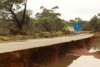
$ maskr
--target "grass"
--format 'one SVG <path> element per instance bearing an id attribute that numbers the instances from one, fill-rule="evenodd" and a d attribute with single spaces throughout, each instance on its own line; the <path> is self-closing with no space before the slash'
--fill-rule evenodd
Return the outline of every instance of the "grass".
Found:
<path id="1" fill-rule="evenodd" d="M 10 40 L 10 37 L 6 36 L 0 36 L 0 41 L 6 41 Z"/>
<path id="2" fill-rule="evenodd" d="M 63 36 L 65 34 L 63 32 L 59 31 L 57 32 L 44 32 L 38 33 L 34 33 L 30 35 L 7 35 L 3 36 L 5 35 L 0 35 L 0 41 L 14 41 L 21 40 L 32 39 L 43 38 L 47 38 L 56 37 Z"/>

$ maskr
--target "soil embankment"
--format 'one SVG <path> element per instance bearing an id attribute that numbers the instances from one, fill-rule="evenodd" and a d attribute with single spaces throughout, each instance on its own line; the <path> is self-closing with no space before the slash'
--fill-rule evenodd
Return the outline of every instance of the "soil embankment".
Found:
<path id="1" fill-rule="evenodd" d="M 51 67 L 49 66 L 56 67 L 63 67 L 67 66 L 73 62 L 73 60 L 77 59 L 79 56 L 84 54 L 85 55 L 89 54 L 85 51 L 87 50 L 90 49 L 90 44 L 92 40 L 92 38 L 88 38 L 86 39 L 75 41 L 64 43 L 58 44 L 52 45 L 54 46 L 42 47 L 33 49 L 25 50 L 18 51 L 14 52 L 4 53 L 6 54 L 0 54 L 0 67 Z M 65 57 L 67 57 L 66 60 L 64 59 L 66 61 L 61 60 Z M 85 49 L 86 49 L 86 50 L 82 50 Z M 70 61 L 69 63 L 68 61 L 69 61 Z M 68 63 L 67 65 L 67 61 Z"/>

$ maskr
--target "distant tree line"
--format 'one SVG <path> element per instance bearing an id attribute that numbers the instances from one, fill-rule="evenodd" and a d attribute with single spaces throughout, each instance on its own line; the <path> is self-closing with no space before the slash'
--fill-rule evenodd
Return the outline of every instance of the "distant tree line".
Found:
<path id="1" fill-rule="evenodd" d="M 30 17 L 31 14 L 32 16 L 32 10 L 28 10 L 26 9 L 27 5 L 27 0 L 0 0 L 0 34 L 11 34 L 15 35 L 20 34 L 24 35 L 37 33 L 46 32 L 51 32 L 49 33 L 55 32 L 59 32 L 59 31 L 64 33 L 66 32 L 66 28 L 69 26 L 73 26 L 73 22 L 74 23 L 76 19 L 78 19 L 81 24 L 81 30 L 89 31 L 93 31 L 95 32 L 100 31 L 100 14 L 96 15 L 89 21 L 82 20 L 81 18 L 76 18 L 73 20 L 73 19 L 69 21 L 66 21 L 60 18 L 60 16 L 61 14 L 54 11 L 56 10 L 60 7 L 57 6 L 53 7 L 50 9 L 48 9 L 43 6 L 42 6 L 39 8 L 43 11 L 41 12 L 36 14 L 35 17 L 35 18 Z M 24 7 L 22 10 L 21 6 L 25 6 Z"/>
<path id="2" fill-rule="evenodd" d="M 100 30 L 100 13 L 96 14 L 98 15 L 92 16 L 94 17 L 90 19 L 92 20 L 89 21 L 89 26 L 91 31 L 95 32 L 99 32 Z"/>

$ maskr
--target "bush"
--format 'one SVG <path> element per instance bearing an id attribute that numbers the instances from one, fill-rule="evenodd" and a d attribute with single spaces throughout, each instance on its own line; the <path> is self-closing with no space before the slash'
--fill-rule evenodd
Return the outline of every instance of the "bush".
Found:
<path id="1" fill-rule="evenodd" d="M 32 38 L 40 38 L 40 34 L 38 33 L 33 33 L 32 36 Z"/>
<path id="2" fill-rule="evenodd" d="M 42 32 L 41 34 L 40 32 L 40 37 L 44 37 L 47 38 L 51 37 L 51 33 L 49 32 Z"/>
<path id="3" fill-rule="evenodd" d="M 63 32 L 59 31 L 57 32 L 52 32 L 51 36 L 52 34 L 52 37 L 63 36 L 65 34 Z"/>
<path id="4" fill-rule="evenodd" d="M 27 35 L 26 31 L 15 29 L 10 29 L 10 34 L 15 35 Z"/>
<path id="5" fill-rule="evenodd" d="M 21 35 L 15 35 L 17 36 L 13 36 L 12 39 L 13 40 L 21 40 L 26 39 L 25 36 Z"/>
<path id="6" fill-rule="evenodd" d="M 10 39 L 10 37 L 4 36 L 0 36 L 0 40 L 3 41 L 9 41 Z"/>

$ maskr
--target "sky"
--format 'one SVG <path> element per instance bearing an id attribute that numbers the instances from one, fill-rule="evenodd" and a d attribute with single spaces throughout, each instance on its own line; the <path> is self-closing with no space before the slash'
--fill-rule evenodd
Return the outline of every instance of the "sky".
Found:
<path id="1" fill-rule="evenodd" d="M 75 19 L 77 17 L 81 18 L 83 20 L 90 20 L 93 16 L 98 14 L 99 12 L 100 14 L 100 0 L 28 0 L 27 7 L 27 9 L 29 9 L 33 10 L 33 18 L 37 12 L 41 12 L 40 7 L 41 6 L 43 6 L 49 9 L 50 9 L 55 6 L 60 6 L 58 7 L 60 8 L 55 11 L 61 13 L 61 17 L 59 18 L 61 18 L 68 21 L 68 20 Z"/>

